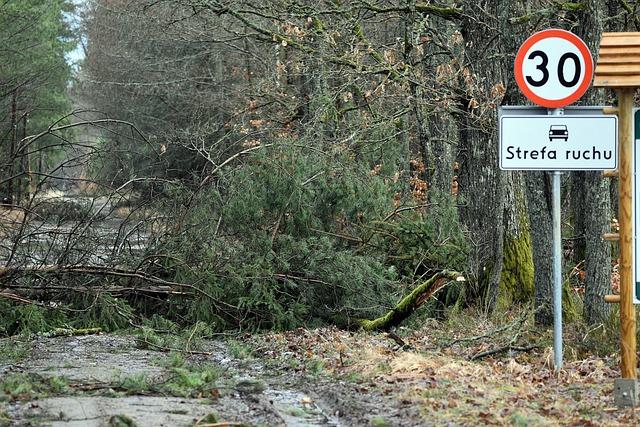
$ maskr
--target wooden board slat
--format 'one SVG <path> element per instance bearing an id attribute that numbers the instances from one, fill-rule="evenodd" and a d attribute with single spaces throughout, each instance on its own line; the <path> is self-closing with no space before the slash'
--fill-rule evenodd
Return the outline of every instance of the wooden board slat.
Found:
<path id="1" fill-rule="evenodd" d="M 603 36 L 600 45 L 602 47 L 607 47 L 612 46 L 616 47 L 623 46 L 640 46 L 640 35 L 630 35 L 632 36 L 627 36 L 609 37 Z"/>
<path id="2" fill-rule="evenodd" d="M 596 75 L 601 75 L 605 74 L 610 75 L 634 75 L 636 74 L 640 76 L 640 64 L 604 64 L 598 63 L 595 71 Z"/>
<path id="3" fill-rule="evenodd" d="M 608 47 L 601 47 L 599 52 L 599 56 L 607 55 L 611 55 L 630 56 L 640 55 L 640 47 L 636 46 L 612 46 Z"/>
<path id="4" fill-rule="evenodd" d="M 596 74 L 594 79 L 593 86 L 598 87 L 615 87 L 621 88 L 628 87 L 640 87 L 640 75 L 625 75 L 621 76 L 617 75 L 611 75 L 603 74 L 605 75 Z"/>
<path id="5" fill-rule="evenodd" d="M 622 66 L 627 65 L 640 64 L 640 56 L 624 57 L 625 58 L 620 57 L 600 56 L 597 61 L 597 65 L 603 64 L 604 65 L 620 65 Z"/>
<path id="6" fill-rule="evenodd" d="M 603 47 L 636 47 L 640 46 L 640 38 L 622 38 L 618 39 L 602 39 L 600 46 Z"/>
<path id="7" fill-rule="evenodd" d="M 602 34 L 602 38 L 626 37 L 633 36 L 640 37 L 640 32 L 603 32 Z"/>
<path id="8" fill-rule="evenodd" d="M 611 61 L 619 61 L 623 62 L 631 60 L 632 61 L 640 60 L 640 48 L 633 48 L 637 50 L 635 53 L 631 52 L 622 53 L 616 52 L 611 52 L 605 49 L 601 50 L 597 58 L 597 61 L 604 59 Z M 632 48 L 626 48 L 622 50 L 630 51 Z"/>

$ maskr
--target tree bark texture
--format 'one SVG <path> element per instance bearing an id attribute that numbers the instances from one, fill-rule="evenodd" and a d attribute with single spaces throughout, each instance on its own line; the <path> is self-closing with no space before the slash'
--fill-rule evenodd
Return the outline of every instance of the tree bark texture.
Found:
<path id="1" fill-rule="evenodd" d="M 550 178 L 547 173 L 530 171 L 525 176 L 528 199 L 528 210 L 531 227 L 531 238 L 533 250 L 533 260 L 535 267 L 534 283 L 535 293 L 535 322 L 539 325 L 550 326 L 553 322 L 553 307 L 552 303 L 553 283 L 552 234 L 551 195 L 551 187 Z"/>
<path id="2" fill-rule="evenodd" d="M 462 203 L 461 220 L 469 230 L 471 243 L 470 270 L 477 282 L 477 288 L 484 297 L 487 310 L 492 311 L 496 304 L 503 267 L 503 255 L 505 232 L 505 196 L 508 184 L 513 183 L 498 167 L 497 136 L 496 131 L 497 109 L 506 93 L 509 80 L 513 82 L 513 54 L 512 49 L 518 38 L 507 18 L 515 15 L 520 6 L 509 1 L 491 0 L 467 4 L 460 28 L 466 47 L 465 54 L 467 67 L 463 68 L 461 86 L 465 93 L 460 108 L 466 110 L 459 125 L 460 194 Z"/>
<path id="3" fill-rule="evenodd" d="M 587 172 L 585 182 L 585 235 L 586 239 L 585 250 L 585 270 L 584 320 L 591 325 L 605 322 L 609 318 L 610 310 L 610 304 L 605 303 L 603 296 L 611 292 L 611 243 L 603 240 L 603 234 L 610 231 L 609 215 L 610 211 L 609 184 L 607 177 L 603 179 L 599 172 Z"/>
<path id="4" fill-rule="evenodd" d="M 532 300 L 534 293 L 534 267 L 530 225 L 529 218 L 527 214 L 526 191 L 524 183 L 524 173 L 515 171 L 507 174 L 505 198 L 505 211 L 504 215 L 505 229 L 503 257 L 503 268 L 500 286 L 500 291 L 505 297 L 505 303 L 515 302 L 526 303 Z"/>
<path id="5" fill-rule="evenodd" d="M 581 218 L 580 225 L 584 228 L 576 230 L 585 237 L 580 247 L 584 248 L 585 272 L 584 318 L 587 323 L 592 325 L 601 323 L 608 319 L 610 312 L 610 305 L 604 302 L 603 296 L 610 292 L 611 268 L 611 244 L 603 240 L 603 234 L 610 231 L 611 208 L 610 197 L 610 178 L 603 178 L 601 171 L 588 171 L 577 174 L 573 182 L 576 193 L 573 198 L 574 215 Z M 597 0 L 583 1 L 584 8 L 579 15 L 579 25 L 576 32 L 588 45 L 593 55 L 595 60 L 603 28 L 603 20 L 606 15 L 605 4 Z M 583 101 L 591 105 L 601 105 L 605 103 L 604 90 L 591 89 Z"/>
<path id="6" fill-rule="evenodd" d="M 463 52 L 462 42 L 453 25 L 447 21 L 439 20 L 433 23 L 434 27 L 433 36 L 438 36 L 443 40 L 450 40 L 450 51 L 447 56 L 437 55 L 437 47 L 432 45 L 425 55 L 427 57 L 425 66 L 430 68 L 432 74 L 435 69 L 436 77 L 434 83 L 437 93 L 443 94 L 444 98 L 439 100 L 427 117 L 429 130 L 428 130 L 430 150 L 430 157 L 427 164 L 427 170 L 430 175 L 429 180 L 430 188 L 441 194 L 448 194 L 452 192 L 452 186 L 454 179 L 454 158 L 458 143 L 457 137 L 459 133 L 457 128 L 457 124 L 450 112 L 453 101 L 448 97 L 446 88 L 455 83 L 453 74 L 448 71 L 452 70 Z"/>

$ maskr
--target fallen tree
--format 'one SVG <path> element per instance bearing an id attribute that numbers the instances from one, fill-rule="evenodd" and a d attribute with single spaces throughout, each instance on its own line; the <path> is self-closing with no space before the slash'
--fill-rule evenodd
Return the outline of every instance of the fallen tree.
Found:
<path id="1" fill-rule="evenodd" d="M 8 299 L 20 303 L 42 305 L 38 302 L 27 298 L 38 292 L 47 291 L 86 292 L 92 290 L 115 295 L 132 294 L 164 294 L 167 298 L 171 295 L 182 296 L 187 296 L 200 293 L 211 299 L 218 308 L 236 309 L 238 308 L 222 301 L 193 285 L 165 280 L 140 270 L 128 270 L 115 267 L 48 265 L 46 266 L 0 268 L 0 298 Z M 385 331 L 400 324 L 440 291 L 452 283 L 464 281 L 464 277 L 457 271 L 443 270 L 437 273 L 419 285 L 410 293 L 401 299 L 393 308 L 383 315 L 374 319 L 364 319 L 341 315 L 335 315 L 326 320 L 340 327 L 346 329 L 362 329 L 366 331 Z M 17 284 L 13 279 L 20 276 L 41 275 L 70 275 L 68 274 L 89 276 L 94 275 L 115 277 L 146 282 L 149 286 L 108 286 L 95 289 L 85 286 L 45 286 L 41 288 Z"/>
<path id="2" fill-rule="evenodd" d="M 418 286 L 410 293 L 401 299 L 393 308 L 383 315 L 374 319 L 360 319 L 341 316 L 333 316 L 331 320 L 338 326 L 349 329 L 362 329 L 366 331 L 385 331 L 398 325 L 412 314 L 428 300 L 450 284 L 454 282 L 460 282 L 465 280 L 461 273 L 454 271 L 444 270 L 437 273 L 427 280 Z"/>

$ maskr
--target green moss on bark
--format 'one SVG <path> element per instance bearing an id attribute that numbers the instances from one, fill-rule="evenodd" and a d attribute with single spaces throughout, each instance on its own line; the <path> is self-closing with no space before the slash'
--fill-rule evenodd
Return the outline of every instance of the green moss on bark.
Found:
<path id="1" fill-rule="evenodd" d="M 500 299 L 506 302 L 528 302 L 533 298 L 534 292 L 534 268 L 532 254 L 532 248 L 530 234 L 526 231 L 514 238 L 507 238 L 505 242 L 503 253 L 503 267 L 500 284 Z"/>
<path id="2" fill-rule="evenodd" d="M 401 299 L 396 306 L 383 315 L 375 319 L 352 319 L 341 317 L 335 317 L 331 320 L 340 327 L 345 327 L 350 329 L 357 328 L 361 328 L 366 331 L 387 330 L 392 327 L 397 326 L 408 317 L 427 300 L 452 281 L 464 280 L 460 273 L 453 271 L 445 270 L 436 274 L 415 288 L 412 292 Z"/>
<path id="3" fill-rule="evenodd" d="M 582 311 L 581 306 L 577 303 L 575 293 L 572 289 L 570 282 L 567 280 L 563 280 L 562 303 L 563 322 L 572 322 L 580 319 L 580 315 Z"/>

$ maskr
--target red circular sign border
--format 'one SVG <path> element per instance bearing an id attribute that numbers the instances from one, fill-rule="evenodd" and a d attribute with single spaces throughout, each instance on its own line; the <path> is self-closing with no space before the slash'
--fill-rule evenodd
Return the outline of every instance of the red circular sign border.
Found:
<path id="1" fill-rule="evenodd" d="M 547 29 L 535 33 L 526 40 L 521 46 L 516 56 L 514 66 L 515 78 L 518 86 L 524 95 L 530 100 L 538 105 L 549 108 L 561 108 L 571 104 L 581 98 L 590 86 L 593 75 L 593 59 L 590 51 L 584 41 L 574 34 L 568 31 L 560 29 Z M 568 41 L 579 49 L 584 58 L 585 66 L 585 75 L 583 81 L 576 91 L 567 97 L 561 99 L 553 100 L 546 99 L 539 96 L 532 92 L 526 84 L 522 71 L 522 67 L 526 54 L 532 45 L 545 38 L 561 38 Z"/>

